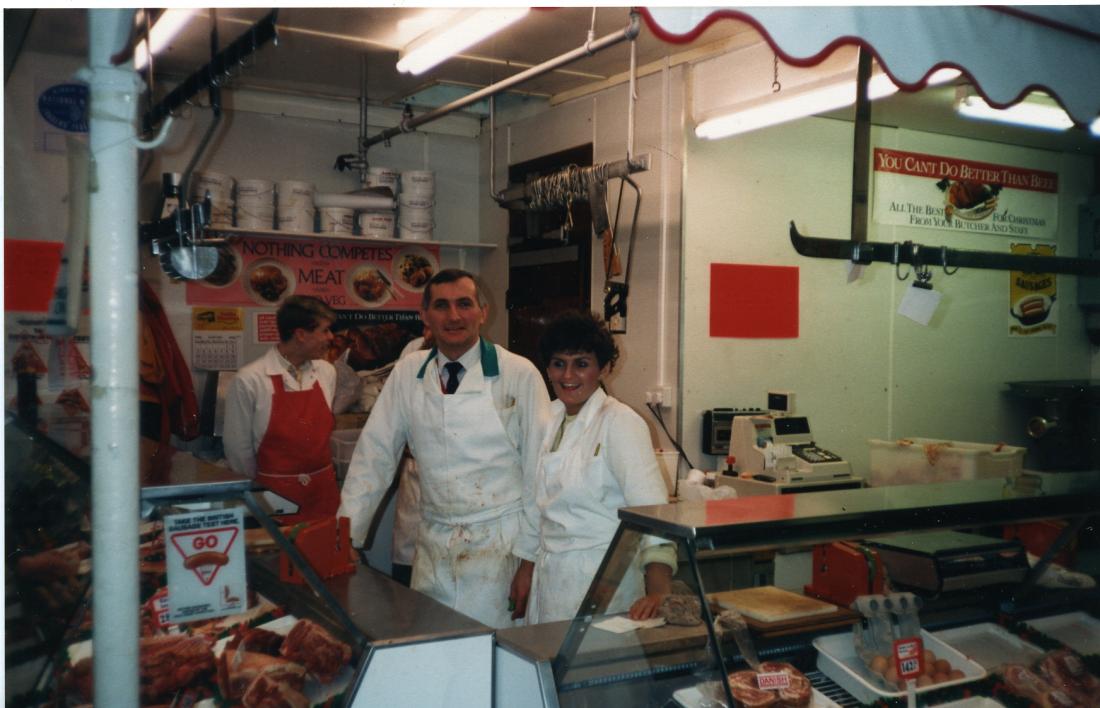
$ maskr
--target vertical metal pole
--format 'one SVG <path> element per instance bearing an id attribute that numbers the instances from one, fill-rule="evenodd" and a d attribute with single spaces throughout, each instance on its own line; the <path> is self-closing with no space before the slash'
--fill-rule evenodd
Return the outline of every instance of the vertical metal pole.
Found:
<path id="1" fill-rule="evenodd" d="M 94 162 L 89 211 L 92 396 L 92 525 L 95 706 L 139 706 L 139 584 L 138 561 L 139 485 L 138 436 L 138 324 L 137 153 L 135 137 L 140 81 L 130 62 L 113 68 L 109 58 L 124 46 L 132 24 L 133 9 L 89 10 L 89 68 L 83 73 L 90 86 L 89 142 Z"/>

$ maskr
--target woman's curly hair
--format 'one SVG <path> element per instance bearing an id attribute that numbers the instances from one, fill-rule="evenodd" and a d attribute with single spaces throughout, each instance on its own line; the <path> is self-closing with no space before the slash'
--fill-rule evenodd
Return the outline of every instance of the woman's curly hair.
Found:
<path id="1" fill-rule="evenodd" d="M 548 367 L 551 358 L 558 353 L 576 354 L 581 353 L 590 353 L 594 354 L 600 367 L 610 365 L 609 369 L 613 367 L 619 356 L 619 350 L 604 320 L 593 312 L 574 310 L 569 310 L 559 315 L 550 323 L 539 341 L 539 352 L 544 367 Z"/>

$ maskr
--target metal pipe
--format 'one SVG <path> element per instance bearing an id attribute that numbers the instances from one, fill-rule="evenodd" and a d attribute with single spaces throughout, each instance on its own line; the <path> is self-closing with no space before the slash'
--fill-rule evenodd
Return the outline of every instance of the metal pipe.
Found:
<path id="1" fill-rule="evenodd" d="M 514 86 L 612 46 L 622 41 L 635 39 L 640 30 L 640 19 L 636 13 L 631 13 L 630 22 L 625 28 L 565 53 L 501 81 L 417 117 L 402 121 L 400 125 L 386 130 L 367 140 L 367 147 L 386 141 L 397 135 L 415 130 L 419 126 L 445 116 L 455 111 L 506 90 Z"/>
<path id="2" fill-rule="evenodd" d="M 490 165 L 489 194 L 491 198 L 499 204 L 503 201 L 502 193 L 495 189 L 496 180 L 495 157 L 495 96 L 490 96 L 489 101 L 489 120 L 490 142 Z"/>
<path id="3" fill-rule="evenodd" d="M 367 189 L 368 183 L 367 142 L 367 55 L 365 51 L 361 56 L 361 91 L 359 99 L 359 129 L 358 146 L 360 185 L 361 189 Z"/>
<path id="4" fill-rule="evenodd" d="M 628 103 L 627 153 L 627 162 L 633 161 L 634 150 L 635 111 L 636 95 L 636 40 L 631 38 L 630 47 L 630 71 L 628 91 L 629 92 Z"/>
<path id="5" fill-rule="evenodd" d="M 134 139 L 141 82 L 130 61 L 119 68 L 110 66 L 110 57 L 126 42 L 134 10 L 89 9 L 89 67 L 86 71 L 90 92 L 89 146 L 95 161 L 95 187 L 90 196 L 90 304 L 91 308 L 92 508 L 93 603 L 94 705 L 127 707 L 139 705 L 139 580 L 138 565 L 139 497 L 138 412 L 138 283 L 137 150 Z"/>

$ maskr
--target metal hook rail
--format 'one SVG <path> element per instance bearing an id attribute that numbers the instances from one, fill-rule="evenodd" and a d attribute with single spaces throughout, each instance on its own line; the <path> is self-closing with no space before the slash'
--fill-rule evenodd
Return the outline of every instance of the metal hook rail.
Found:
<path id="1" fill-rule="evenodd" d="M 183 81 L 163 99 L 146 113 L 143 118 L 143 132 L 149 132 L 162 120 L 191 100 L 195 95 L 204 90 L 218 87 L 234 66 L 242 65 L 245 59 L 270 40 L 277 40 L 276 20 L 278 12 L 277 8 L 255 24 L 231 43 L 208 63 Z"/>
<path id="2" fill-rule="evenodd" d="M 951 249 L 944 246 L 925 246 L 911 242 L 902 244 L 878 242 L 861 242 L 848 240 L 811 237 L 800 234 L 792 220 L 790 224 L 790 237 L 792 245 L 799 254 L 808 257 L 847 260 L 860 264 L 879 262 L 895 264 L 904 263 L 912 265 L 938 265 L 946 269 L 969 268 L 1075 275 L 1087 277 L 1100 277 L 1100 260 L 1071 257 L 1007 254 L 994 252 Z"/>

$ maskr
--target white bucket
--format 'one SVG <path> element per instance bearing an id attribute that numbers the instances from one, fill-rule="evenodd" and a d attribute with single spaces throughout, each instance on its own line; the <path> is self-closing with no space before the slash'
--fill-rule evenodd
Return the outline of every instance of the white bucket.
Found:
<path id="1" fill-rule="evenodd" d="M 343 208 L 330 208 L 321 208 L 321 231 L 326 233 L 345 234 L 349 235 L 353 233 L 354 219 L 354 210 Z"/>
<path id="2" fill-rule="evenodd" d="M 268 200 L 273 200 L 275 185 L 273 181 L 264 179 L 242 179 L 237 182 L 237 197 L 239 201 L 245 198 L 264 198 Z"/>
<path id="3" fill-rule="evenodd" d="M 424 230 L 410 228 L 404 224 L 400 224 L 399 233 L 399 238 L 403 240 L 420 241 L 430 241 L 433 236 L 433 229 L 429 228 Z"/>
<path id="4" fill-rule="evenodd" d="M 410 170 L 402 173 L 401 178 L 401 183 L 402 191 L 406 193 L 413 193 L 421 195 L 434 195 L 435 188 L 434 183 L 434 172 L 429 170 Z"/>
<path id="5" fill-rule="evenodd" d="M 434 225 L 431 209 L 402 209 L 399 213 L 399 226 L 417 230 L 431 230 Z"/>
<path id="6" fill-rule="evenodd" d="M 387 167 L 369 167 L 367 175 L 367 183 L 369 187 L 389 187 L 395 195 L 399 192 L 399 173 L 394 169 Z"/>
<path id="7" fill-rule="evenodd" d="M 406 209 L 430 209 L 434 204 L 434 195 L 430 194 L 426 194 L 403 192 L 399 199 L 399 204 L 403 211 Z"/>
<path id="8" fill-rule="evenodd" d="M 266 230 L 272 230 L 274 227 L 274 216 L 273 212 L 266 216 L 243 213 L 238 210 L 237 219 L 237 227 L 243 229 Z"/>
<path id="9" fill-rule="evenodd" d="M 310 208 L 293 209 L 286 211 L 280 207 L 277 218 L 278 226 L 278 230 L 305 233 L 314 233 L 314 209 Z"/>
<path id="10" fill-rule="evenodd" d="M 278 203 L 280 207 L 288 207 L 305 206 L 312 209 L 315 190 L 314 185 L 308 182 L 291 180 L 277 182 Z"/>
<path id="11" fill-rule="evenodd" d="M 363 236 L 370 238 L 394 238 L 395 217 L 393 212 L 365 212 L 358 215 L 359 221 L 360 231 Z"/>
<path id="12" fill-rule="evenodd" d="M 237 199 L 237 206 L 238 212 L 244 211 L 252 213 L 269 212 L 273 212 L 275 208 L 274 201 L 271 193 L 265 196 L 253 197 L 245 197 Z"/>
<path id="13" fill-rule="evenodd" d="M 192 173 L 190 180 L 190 188 L 193 192 L 198 190 L 199 184 L 212 191 L 218 190 L 226 192 L 231 192 L 234 184 L 234 180 L 232 176 L 223 173 L 206 171 L 207 172 L 196 172 Z"/>

